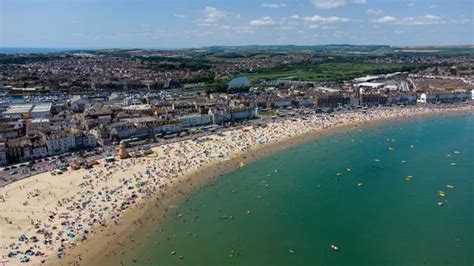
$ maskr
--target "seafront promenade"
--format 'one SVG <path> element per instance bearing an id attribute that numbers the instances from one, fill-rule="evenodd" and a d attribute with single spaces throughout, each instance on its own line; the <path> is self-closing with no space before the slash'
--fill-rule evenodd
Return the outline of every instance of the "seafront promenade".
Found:
<path id="1" fill-rule="evenodd" d="M 397 108 L 385 108 L 336 114 L 325 118 L 313 116 L 271 122 L 263 126 L 250 126 L 194 139 L 164 145 L 153 148 L 156 156 L 148 158 L 134 158 L 107 164 L 103 163 L 89 170 L 72 171 L 60 176 L 53 176 L 49 173 L 43 173 L 0 188 L 0 239 L 2 259 L 9 261 L 8 266 L 28 262 L 35 264 L 54 261 L 67 255 L 69 250 L 83 244 L 89 238 L 99 237 L 103 227 L 112 227 L 122 222 L 122 218 L 129 210 L 138 206 L 150 198 L 163 195 L 193 173 L 207 166 L 224 161 L 235 160 L 242 167 L 246 167 L 243 158 L 247 152 L 311 133 L 323 133 L 329 129 L 358 126 L 373 122 L 396 119 L 405 119 L 413 116 L 438 114 L 450 112 L 474 112 L 474 106 L 470 105 L 429 108 L 421 107 Z"/>

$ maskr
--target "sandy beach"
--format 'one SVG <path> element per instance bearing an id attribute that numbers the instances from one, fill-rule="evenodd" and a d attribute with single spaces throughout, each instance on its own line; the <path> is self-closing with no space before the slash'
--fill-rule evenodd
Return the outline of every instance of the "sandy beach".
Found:
<path id="1" fill-rule="evenodd" d="M 407 119 L 415 116 L 474 111 L 474 106 L 470 105 L 434 108 L 420 107 L 375 109 L 364 112 L 341 113 L 325 119 L 312 116 L 305 119 L 292 119 L 270 123 L 265 126 L 240 128 L 222 133 L 153 148 L 156 157 L 127 159 L 107 164 L 103 163 L 88 170 L 70 171 L 58 176 L 45 173 L 28 178 L 0 188 L 0 240 L 2 260 L 7 261 L 5 265 L 16 265 L 26 261 L 33 265 L 44 263 L 52 265 L 100 265 L 100 257 L 106 254 L 115 255 L 114 247 L 120 246 L 123 240 L 129 238 L 131 230 L 141 224 L 143 219 L 152 219 L 148 214 L 149 208 L 157 208 L 165 215 L 168 206 L 185 195 L 194 188 L 207 183 L 212 178 L 238 167 L 245 167 L 246 162 L 273 151 L 288 147 L 300 141 L 343 129 L 348 129 L 374 123 L 398 119 Z"/>

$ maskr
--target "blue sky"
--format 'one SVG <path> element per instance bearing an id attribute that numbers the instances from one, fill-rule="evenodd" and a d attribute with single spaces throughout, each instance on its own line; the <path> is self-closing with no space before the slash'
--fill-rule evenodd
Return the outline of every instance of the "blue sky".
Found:
<path id="1" fill-rule="evenodd" d="M 219 0 L 56 0 L 0 0 L 0 47 L 100 48 L 170 48 L 197 47 L 213 45 L 286 44 L 309 45 L 341 43 L 359 44 L 426 45 L 474 44 L 474 2 L 470 0 L 277 0 Z"/>

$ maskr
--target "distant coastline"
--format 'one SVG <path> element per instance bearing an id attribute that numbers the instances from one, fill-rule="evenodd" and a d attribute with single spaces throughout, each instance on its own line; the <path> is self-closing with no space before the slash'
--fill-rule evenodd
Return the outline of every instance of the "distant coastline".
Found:
<path id="1" fill-rule="evenodd" d="M 47 53 L 64 52 L 66 51 L 77 50 L 73 48 L 42 48 L 22 47 L 0 47 L 0 54 L 29 54 L 38 53 L 42 54 Z"/>

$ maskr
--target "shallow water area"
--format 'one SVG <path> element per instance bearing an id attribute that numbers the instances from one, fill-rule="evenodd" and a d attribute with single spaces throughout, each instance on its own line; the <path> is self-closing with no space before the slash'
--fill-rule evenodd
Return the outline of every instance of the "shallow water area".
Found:
<path id="1" fill-rule="evenodd" d="M 474 143 L 472 138 L 474 130 L 474 115 L 459 115 L 457 116 L 427 117 L 381 124 L 307 142 L 264 157 L 217 179 L 212 183 L 194 191 L 182 202 L 168 209 L 166 217 L 159 223 L 146 223 L 133 234 L 133 240 L 125 244 L 124 253 L 108 258 L 110 265 L 121 263 L 129 265 L 471 265 L 474 261 L 472 250 L 474 243 L 474 210 L 473 197 Z M 337 252 L 332 249 L 331 244 L 340 248 Z"/>

